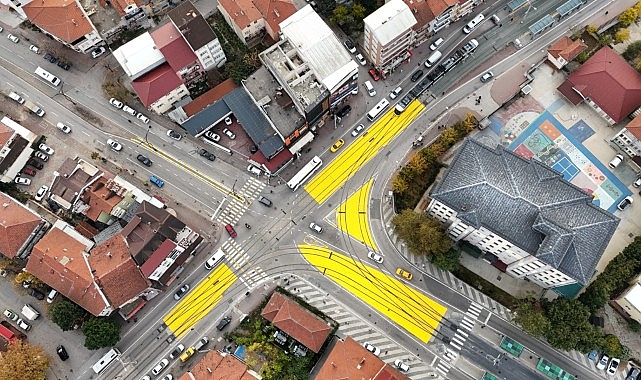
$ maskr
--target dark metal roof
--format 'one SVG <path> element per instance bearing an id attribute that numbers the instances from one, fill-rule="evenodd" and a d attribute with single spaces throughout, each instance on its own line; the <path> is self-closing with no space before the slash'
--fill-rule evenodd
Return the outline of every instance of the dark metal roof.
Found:
<path id="1" fill-rule="evenodd" d="M 191 1 L 185 1 L 167 13 L 169 17 L 177 28 L 185 38 L 185 39 L 194 52 L 217 38 L 211 27 L 192 3 Z"/>
<path id="2" fill-rule="evenodd" d="M 472 139 L 467 139 L 442 179 L 432 190 L 431 197 L 444 204 L 458 213 L 458 217 L 465 223 L 477 229 L 483 227 L 501 236 L 520 248 L 583 284 L 588 282 L 619 223 L 619 218 L 593 204 L 591 195 L 563 179 L 562 175 L 540 162 L 526 159 L 499 146 L 494 150 Z"/>
<path id="3" fill-rule="evenodd" d="M 210 105 L 187 120 L 181 126 L 189 133 L 194 136 L 197 136 L 221 120 L 230 113 L 230 109 L 224 101 L 219 101 Z"/>

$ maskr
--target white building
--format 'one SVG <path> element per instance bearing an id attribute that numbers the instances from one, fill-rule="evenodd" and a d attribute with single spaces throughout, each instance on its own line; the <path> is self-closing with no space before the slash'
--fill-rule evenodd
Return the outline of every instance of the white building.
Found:
<path id="1" fill-rule="evenodd" d="M 364 31 L 363 50 L 368 59 L 377 68 L 383 70 L 396 67 L 404 60 L 410 57 L 408 50 L 413 43 L 414 33 L 412 29 L 417 23 L 417 21 L 409 7 L 401 0 L 391 0 L 364 19 Z"/>
<path id="2" fill-rule="evenodd" d="M 641 323 L 641 275 L 635 279 L 633 285 L 628 288 L 622 295 L 613 301 L 619 306 L 619 310 L 624 312 L 624 315 L 629 318 L 633 319 L 640 323 Z"/>
<path id="3" fill-rule="evenodd" d="M 507 273 L 515 277 L 527 279 L 546 289 L 576 283 L 584 285 L 588 283 L 619 222 L 619 218 L 592 204 L 592 196 L 564 180 L 561 175 L 541 162 L 526 159 L 499 146 L 494 150 L 469 138 L 462 146 L 440 182 L 431 191 L 431 201 L 426 212 L 446 224 L 449 235 L 456 241 L 464 240 L 477 247 L 490 257 L 503 263 Z"/>

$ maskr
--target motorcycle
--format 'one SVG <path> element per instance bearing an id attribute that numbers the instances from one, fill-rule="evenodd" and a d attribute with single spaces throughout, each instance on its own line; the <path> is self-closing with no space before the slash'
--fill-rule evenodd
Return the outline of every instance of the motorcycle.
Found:
<path id="1" fill-rule="evenodd" d="M 251 229 L 251 225 L 250 225 L 247 223 L 245 223 L 245 227 L 248 229 Z"/>

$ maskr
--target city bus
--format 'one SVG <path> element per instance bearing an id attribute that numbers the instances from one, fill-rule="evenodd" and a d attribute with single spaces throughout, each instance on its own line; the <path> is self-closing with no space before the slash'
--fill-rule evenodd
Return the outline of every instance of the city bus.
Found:
<path id="1" fill-rule="evenodd" d="M 378 103 L 376 105 L 373 109 L 368 112 L 367 116 L 370 122 L 372 122 L 381 115 L 384 110 L 389 106 L 389 102 L 388 100 L 384 98 Z"/>
<path id="2" fill-rule="evenodd" d="M 102 372 L 121 355 L 121 352 L 115 347 L 110 350 L 96 363 L 91 367 L 96 374 L 100 374 Z"/>
<path id="3" fill-rule="evenodd" d="M 287 184 L 289 188 L 295 191 L 305 182 L 320 168 L 322 164 L 322 160 L 318 156 L 314 156 L 311 161 L 306 164 Z"/>

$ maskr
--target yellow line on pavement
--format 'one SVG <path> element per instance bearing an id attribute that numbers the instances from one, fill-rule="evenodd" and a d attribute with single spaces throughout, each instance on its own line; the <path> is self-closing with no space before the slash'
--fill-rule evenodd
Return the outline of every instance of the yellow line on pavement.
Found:
<path id="1" fill-rule="evenodd" d="M 203 182 L 208 184 L 220 192 L 234 197 L 241 202 L 245 201 L 244 197 L 232 191 L 232 189 L 218 182 L 195 169 L 188 166 L 178 159 L 159 149 L 151 143 L 146 142 L 138 137 L 129 139 L 132 141 L 151 152 L 163 157 L 167 161 L 191 174 L 199 179 Z"/>
<path id="2" fill-rule="evenodd" d="M 299 245 L 299 249 L 307 261 L 323 274 L 384 315 L 425 343 L 429 342 L 433 334 L 448 308 L 434 301 L 395 277 L 384 273 L 370 266 L 324 247 L 309 245 Z"/>
<path id="3" fill-rule="evenodd" d="M 177 338 L 179 338 L 189 332 L 194 326 L 199 321 L 209 313 L 221 300 L 224 292 L 237 280 L 237 277 L 225 263 L 219 266 L 199 284 L 188 293 L 172 310 L 167 313 L 163 319 L 164 322 Z"/>
<path id="4" fill-rule="evenodd" d="M 396 115 L 392 109 L 385 114 L 326 166 L 305 186 L 305 190 L 320 204 L 324 202 L 352 176 L 385 146 L 396 137 L 416 119 L 425 108 L 420 101 L 414 100 L 401 115 Z"/>
<path id="5" fill-rule="evenodd" d="M 373 250 L 377 250 L 376 246 L 371 233 L 368 215 L 369 197 L 374 180 L 371 179 L 363 186 L 338 207 L 336 216 L 337 220 L 337 228 L 347 233 Z"/>

